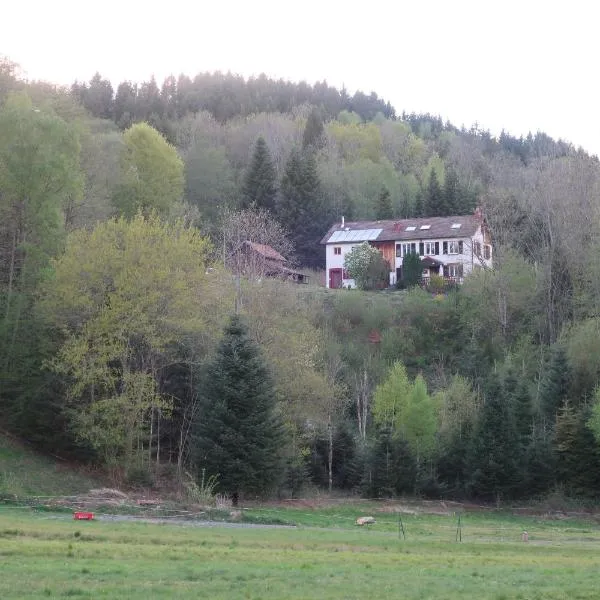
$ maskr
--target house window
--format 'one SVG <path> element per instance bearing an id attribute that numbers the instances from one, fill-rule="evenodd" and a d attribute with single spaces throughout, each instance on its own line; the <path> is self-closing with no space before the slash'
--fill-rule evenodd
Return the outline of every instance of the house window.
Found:
<path id="1" fill-rule="evenodd" d="M 477 241 L 473 243 L 473 252 L 475 256 L 480 257 L 481 257 L 481 243 Z"/>
<path id="2" fill-rule="evenodd" d="M 425 242 L 424 254 L 428 256 L 439 255 L 439 242 Z"/>
<path id="3" fill-rule="evenodd" d="M 485 246 L 484 244 L 484 257 L 487 261 L 488 260 L 491 258 L 491 246 L 486 244 Z"/>
<path id="4" fill-rule="evenodd" d="M 463 250 L 463 242 L 458 240 L 452 240 L 447 243 L 448 250 L 448 254 L 462 254 Z"/>
<path id="5" fill-rule="evenodd" d="M 403 245 L 399 244 L 397 245 L 396 246 L 396 257 L 398 258 L 402 256 L 402 246 Z"/>
<path id="6" fill-rule="evenodd" d="M 334 255 L 341 255 L 341 247 L 334 247 Z"/>
<path id="7" fill-rule="evenodd" d="M 416 253 L 416 243 L 405 243 L 403 244 L 402 245 L 402 256 L 405 256 L 410 253 Z"/>
<path id="8" fill-rule="evenodd" d="M 459 263 L 460 264 L 449 264 L 447 268 L 448 272 L 448 276 L 454 278 L 459 278 L 463 276 L 463 265 Z"/>

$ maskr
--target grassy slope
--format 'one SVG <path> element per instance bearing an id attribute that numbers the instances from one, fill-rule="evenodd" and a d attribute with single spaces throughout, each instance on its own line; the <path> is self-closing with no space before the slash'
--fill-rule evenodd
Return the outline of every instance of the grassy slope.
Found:
<path id="1" fill-rule="evenodd" d="M 98 487 L 98 483 L 75 470 L 72 466 L 37 454 L 4 434 L 0 433 L 0 497 L 15 497 L 67 495 L 85 492 L 94 487 Z"/>
<path id="2" fill-rule="evenodd" d="M 139 523 L 75 522 L 66 517 L 0 507 L 0 597 L 8 599 L 28 597 L 119 598 L 251 598 L 255 599 L 348 598 L 465 599 L 571 599 L 598 598 L 597 574 L 600 563 L 599 532 L 594 524 L 581 521 L 548 522 L 529 518 L 485 514 L 465 518 L 464 543 L 455 544 L 450 517 L 407 515 L 408 540 L 399 542 L 392 514 L 370 529 L 354 528 L 350 522 L 339 528 L 258 529 L 202 528 Z M 524 526 L 530 531 L 530 544 L 521 543 L 518 534 Z"/>

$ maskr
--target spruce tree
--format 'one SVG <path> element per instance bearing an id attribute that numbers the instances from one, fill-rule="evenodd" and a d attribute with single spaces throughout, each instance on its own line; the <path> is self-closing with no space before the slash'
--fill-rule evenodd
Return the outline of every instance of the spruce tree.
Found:
<path id="1" fill-rule="evenodd" d="M 540 387 L 540 397 L 539 410 L 541 419 L 547 426 L 552 427 L 556 419 L 557 412 L 568 398 L 569 394 L 571 377 L 570 370 L 565 351 L 562 345 L 558 344 L 553 347 Z"/>
<path id="2" fill-rule="evenodd" d="M 225 333 L 200 391 L 202 406 L 195 428 L 194 446 L 195 462 L 199 474 L 203 469 L 208 476 L 218 475 L 218 486 L 220 490 L 230 495 L 235 503 L 242 497 L 250 495 L 262 495 L 270 491 L 278 482 L 282 474 L 282 463 L 280 452 L 282 445 L 282 427 L 275 410 L 275 400 L 273 383 L 259 348 L 250 338 L 246 327 L 239 315 L 234 315 L 225 329 Z"/>
<path id="3" fill-rule="evenodd" d="M 302 146 L 303 150 L 311 149 L 316 150 L 320 149 L 323 145 L 324 141 L 324 128 L 322 119 L 319 111 L 314 107 L 309 114 L 303 134 L 303 139 Z"/>
<path id="4" fill-rule="evenodd" d="M 424 216 L 429 217 L 444 216 L 443 195 L 443 191 L 441 187 L 436 173 L 434 169 L 431 169 L 424 209 Z"/>
<path id="5" fill-rule="evenodd" d="M 274 210 L 276 198 L 276 171 L 266 142 L 262 136 L 257 139 L 252 159 L 244 180 L 242 194 L 242 208 L 248 208 L 253 205 L 259 208 L 264 208 L 268 210 Z"/>
<path id="6" fill-rule="evenodd" d="M 445 178 L 443 192 L 443 216 L 448 216 L 460 214 L 463 214 L 463 210 L 460 196 L 461 194 L 458 176 L 455 170 L 451 167 L 446 167 Z"/>
<path id="7" fill-rule="evenodd" d="M 377 211 L 376 218 L 379 220 L 388 220 L 393 218 L 393 209 L 391 197 L 389 190 L 384 186 L 382 186 L 378 199 L 377 207 Z"/>
<path id="8" fill-rule="evenodd" d="M 488 382 L 481 414 L 474 436 L 470 454 L 469 463 L 471 474 L 470 488 L 474 496 L 490 500 L 496 499 L 513 493 L 515 482 L 515 470 L 517 465 L 516 444 L 516 434 L 510 409 L 498 375 L 493 373 Z"/>
<path id="9" fill-rule="evenodd" d="M 327 229 L 329 224 L 322 202 L 320 185 L 314 153 L 310 151 L 303 153 L 294 148 L 287 162 L 281 185 L 281 194 L 277 208 L 278 221 L 290 232 L 290 236 L 296 247 L 296 252 L 299 262 L 303 265 L 317 268 L 322 266 L 323 258 L 319 245 L 320 238 Z"/>

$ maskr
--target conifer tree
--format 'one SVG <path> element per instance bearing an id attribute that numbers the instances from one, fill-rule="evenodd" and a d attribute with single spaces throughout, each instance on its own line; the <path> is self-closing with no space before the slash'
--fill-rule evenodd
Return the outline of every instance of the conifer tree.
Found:
<path id="1" fill-rule="evenodd" d="M 503 390 L 499 376 L 494 372 L 488 382 L 485 398 L 480 418 L 474 435 L 469 462 L 472 475 L 470 485 L 472 492 L 475 496 L 491 500 L 512 493 L 515 482 L 515 471 L 517 463 L 516 448 L 516 435 L 512 415 Z"/>
<path id="2" fill-rule="evenodd" d="M 540 387 L 540 416 L 547 426 L 553 426 L 557 413 L 565 401 L 568 399 L 571 379 L 569 366 L 564 347 L 558 344 L 553 347 Z"/>
<path id="3" fill-rule="evenodd" d="M 301 264 L 306 266 L 317 267 L 322 265 L 323 257 L 319 247 L 320 238 L 329 225 L 320 194 L 320 184 L 315 157 L 313 152 L 302 153 L 294 148 L 287 162 L 281 185 L 281 195 L 277 208 L 277 215 L 280 222 L 290 233 L 291 238 L 295 245 L 298 259 Z"/>
<path id="4" fill-rule="evenodd" d="M 440 216 L 448 216 L 460 214 L 463 214 L 463 209 L 461 205 L 460 196 L 461 194 L 458 176 L 455 170 L 451 167 L 446 167 L 443 194 L 443 214 Z"/>
<path id="5" fill-rule="evenodd" d="M 269 149 L 263 137 L 262 136 L 257 139 L 251 163 L 245 177 L 243 188 L 242 208 L 248 208 L 252 205 L 269 210 L 274 210 L 277 190 L 276 189 L 276 173 Z"/>
<path id="6" fill-rule="evenodd" d="M 323 145 L 324 141 L 324 128 L 322 119 L 319 111 L 314 107 L 309 114 L 303 134 L 303 139 L 302 146 L 303 150 L 311 149 L 316 150 L 320 149 Z"/>
<path id="7" fill-rule="evenodd" d="M 393 210 L 390 192 L 385 186 L 382 186 L 378 199 L 377 210 L 376 218 L 380 220 L 387 220 L 393 218 Z"/>
<path id="8" fill-rule="evenodd" d="M 434 169 L 431 169 L 424 209 L 424 216 L 429 217 L 443 216 L 445 211 L 444 210 L 443 202 L 444 198 L 443 191 L 441 187 L 436 173 Z"/>
<path id="9" fill-rule="evenodd" d="M 275 409 L 275 400 L 273 383 L 259 348 L 250 338 L 247 327 L 239 316 L 235 314 L 225 329 L 225 333 L 201 389 L 202 407 L 196 427 L 195 444 L 195 463 L 199 473 L 204 468 L 206 475 L 218 475 L 218 486 L 220 490 L 230 495 L 235 503 L 243 496 L 264 494 L 270 491 L 278 482 L 283 470 L 280 452 L 282 445 L 282 426 Z"/>

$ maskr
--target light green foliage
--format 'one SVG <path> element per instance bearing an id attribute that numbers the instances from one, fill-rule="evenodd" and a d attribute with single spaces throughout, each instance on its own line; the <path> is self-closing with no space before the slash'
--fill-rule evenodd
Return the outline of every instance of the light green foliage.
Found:
<path id="1" fill-rule="evenodd" d="M 444 162 L 437 154 L 433 154 L 429 159 L 421 174 L 421 180 L 423 189 L 426 190 L 430 187 L 430 180 L 432 172 L 434 172 L 437 179 L 437 182 L 442 189 L 445 182 L 445 166 Z"/>
<path id="2" fill-rule="evenodd" d="M 408 404 L 411 391 L 411 387 L 405 367 L 401 362 L 396 362 L 390 370 L 389 374 L 386 380 L 378 386 L 374 394 L 372 414 L 375 423 L 392 431 L 399 431 L 403 414 L 403 408 Z"/>
<path id="3" fill-rule="evenodd" d="M 51 256 L 60 251 L 64 232 L 64 208 L 71 201 L 79 201 L 82 188 L 82 180 L 79 164 L 80 147 L 76 130 L 53 114 L 35 107 L 25 92 L 9 95 L 0 113 L 0 320 L 0 370 L 13 360 L 18 368 L 24 358 L 17 359 L 14 353 L 19 331 L 27 316 L 35 286 L 44 274 Z M 26 355 L 33 348 L 22 348 Z"/>
<path id="4" fill-rule="evenodd" d="M 404 365 L 398 361 L 392 368 L 386 380 L 376 388 L 374 398 L 373 415 L 375 422 L 383 426 L 389 427 L 407 441 L 418 462 L 431 456 L 435 446 L 435 436 L 438 425 L 439 398 L 430 396 L 427 391 L 427 387 L 422 375 L 417 375 L 412 385 L 409 380 Z"/>
<path id="5" fill-rule="evenodd" d="M 120 213 L 131 218 L 140 210 L 146 215 L 154 209 L 161 214 L 168 214 L 170 207 L 182 199 L 184 186 L 184 165 L 175 148 L 168 143 L 159 132 L 146 123 L 138 123 L 129 128 L 123 135 L 125 145 L 120 158 L 120 179 L 114 195 L 113 202 Z"/>
<path id="6" fill-rule="evenodd" d="M 438 410 L 438 399 L 428 394 L 426 382 L 419 373 L 414 382 L 406 406 L 403 412 L 400 430 L 403 436 L 408 442 L 416 457 L 418 462 L 431 456 L 435 446 L 435 434 L 437 430 Z"/>
<path id="7" fill-rule="evenodd" d="M 473 389 L 469 380 L 459 375 L 455 375 L 447 388 L 439 392 L 438 399 L 440 410 L 440 414 L 439 433 L 448 438 L 455 436 L 461 437 L 476 421 L 479 408 L 479 401 L 477 393 Z"/>
<path id="8" fill-rule="evenodd" d="M 54 262 L 55 276 L 44 286 L 40 310 L 64 333 L 64 343 L 52 365 L 55 371 L 70 381 L 68 392 L 71 422 L 79 438 L 85 440 L 100 453 L 106 464 L 130 466 L 138 452 L 139 439 L 147 434 L 148 416 L 151 411 L 167 411 L 171 400 L 161 392 L 161 372 L 167 365 L 178 360 L 177 345 L 182 339 L 207 333 L 214 324 L 211 320 L 214 310 L 207 307 L 218 302 L 205 271 L 209 245 L 196 231 L 179 224 L 164 224 L 154 215 L 144 218 L 139 214 L 128 223 L 124 218 L 99 224 L 92 231 L 78 230 L 68 236 L 65 254 Z"/>
<path id="9" fill-rule="evenodd" d="M 366 159 L 376 163 L 382 158 L 383 151 L 381 133 L 378 127 L 374 123 L 362 124 L 344 124 L 339 121 L 331 121 L 326 128 L 326 132 L 330 139 L 330 144 L 334 144 L 337 149 L 338 156 L 343 160 L 349 162 L 354 162 L 361 159 Z"/>
<path id="10" fill-rule="evenodd" d="M 354 279 L 357 286 L 362 290 L 366 290 L 387 285 L 388 281 L 390 266 L 383 258 L 379 251 L 366 242 L 363 243 L 355 247 L 345 256 L 344 263 L 344 267 L 350 277 Z"/>

